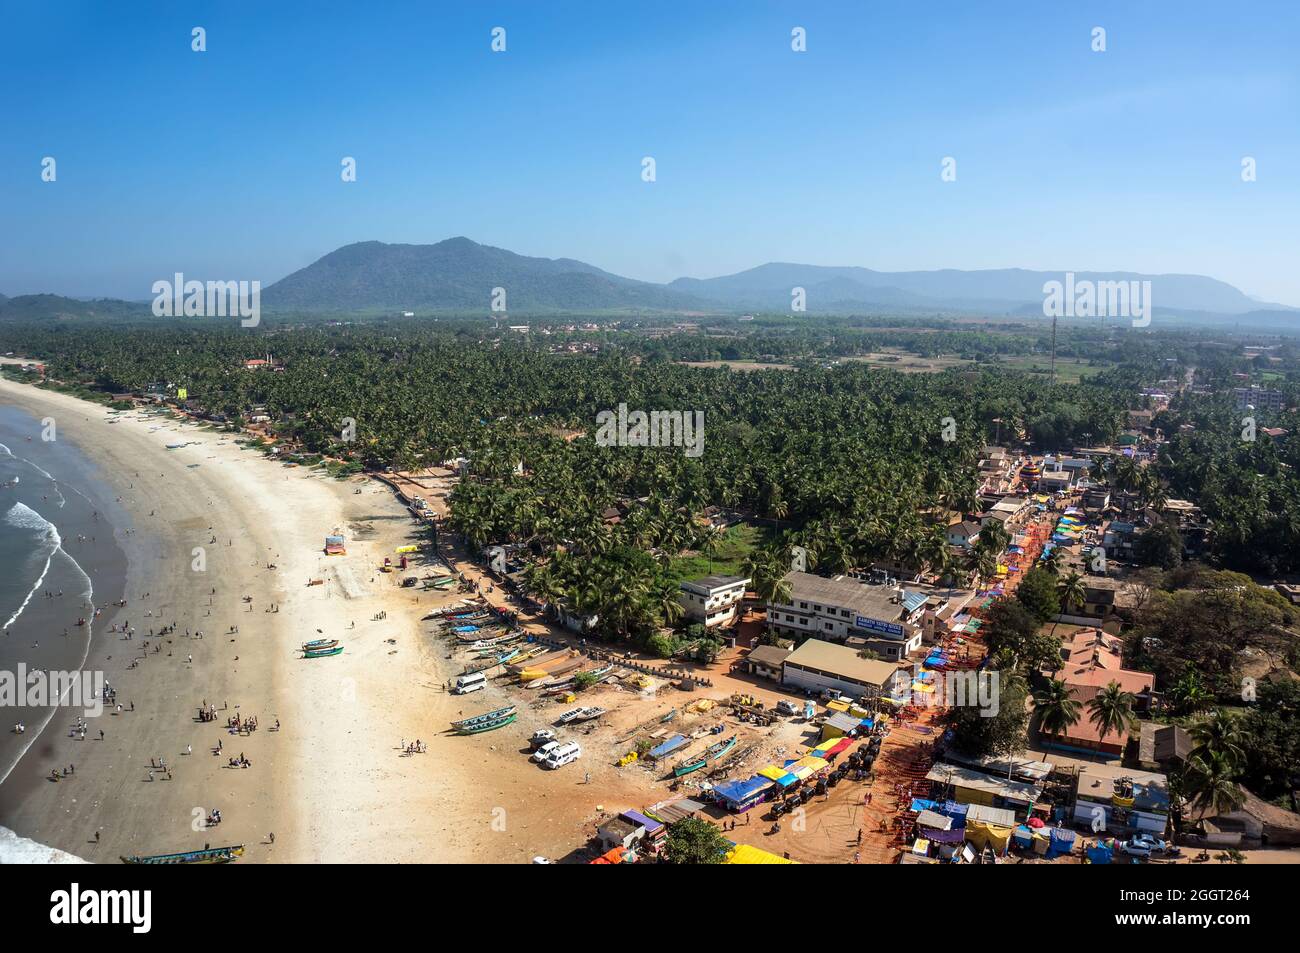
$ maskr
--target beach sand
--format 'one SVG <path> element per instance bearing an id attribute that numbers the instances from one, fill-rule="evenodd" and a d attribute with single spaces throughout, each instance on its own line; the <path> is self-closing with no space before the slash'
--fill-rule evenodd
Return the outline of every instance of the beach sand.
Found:
<path id="1" fill-rule="evenodd" d="M 399 546 L 417 541 L 419 528 L 390 489 L 371 479 L 334 480 L 318 470 L 287 466 L 234 443 L 234 436 L 175 417 L 109 410 L 77 399 L 0 379 L 0 400 L 57 420 L 60 434 L 102 467 L 138 532 L 122 541 L 128 556 L 126 607 L 102 615 L 86 667 L 102 669 L 127 710 L 91 720 L 87 741 L 67 737 L 78 711 L 60 711 L 5 784 L 1 824 L 38 842 L 96 862 L 116 862 L 119 855 L 150 854 L 243 843 L 246 862 L 526 862 L 535 855 L 560 857 L 583 843 L 599 804 L 637 804 L 610 766 L 585 760 L 576 771 L 544 772 L 522 755 L 528 735 L 548 719 L 524 708 L 516 725 L 474 738 L 446 735 L 448 721 L 517 700 L 498 685 L 462 699 L 441 687 L 461 666 L 419 621 L 429 610 L 464 596 L 401 589 L 399 576 L 375 570 Z M 300 660 L 297 646 L 322 636 L 343 640 L 346 652 L 334 658 Z M 325 557 L 323 537 L 336 530 L 348 538 L 347 556 Z M 226 720 L 237 713 L 260 722 L 252 735 L 228 734 Z M 125 618 L 137 631 L 130 642 L 107 629 Z M 200 724 L 196 713 L 203 702 L 217 706 L 217 721 Z M 404 755 L 399 745 L 419 738 L 429 746 L 425 754 Z M 49 771 L 75 763 L 75 776 L 50 783 Z M 179 629 L 163 642 L 146 634 L 174 621 Z M 223 812 L 222 824 L 206 830 L 201 822 L 213 807 Z M 172 779 L 157 769 L 149 781 L 150 761 L 165 757 Z M 253 762 L 249 769 L 227 766 L 241 752 Z M 193 569 L 196 546 L 204 550 L 205 571 Z M 100 606 L 119 594 L 95 593 Z"/>

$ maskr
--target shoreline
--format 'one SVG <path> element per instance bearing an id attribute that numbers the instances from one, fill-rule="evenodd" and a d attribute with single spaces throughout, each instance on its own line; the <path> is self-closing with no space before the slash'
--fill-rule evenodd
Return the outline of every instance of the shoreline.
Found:
<path id="1" fill-rule="evenodd" d="M 525 711 L 511 730 L 473 738 L 447 734 L 447 722 L 510 697 L 501 685 L 462 700 L 443 688 L 460 667 L 420 619 L 463 595 L 400 588 L 400 579 L 376 569 L 397 547 L 419 541 L 421 529 L 389 485 L 367 476 L 338 481 L 320 471 L 291 467 L 234 444 L 245 435 L 217 431 L 171 415 L 112 410 L 74 397 L 0 379 L 0 400 L 58 419 L 59 432 L 99 467 L 139 530 L 128 563 L 124 616 L 137 631 L 132 641 L 107 631 L 116 618 L 106 611 L 86 665 L 105 669 L 127 711 L 106 711 L 85 742 L 67 738 L 57 715 L 46 734 L 51 751 L 29 751 L 0 790 L 0 823 L 22 837 L 97 862 L 116 862 L 119 855 L 152 854 L 238 843 L 247 847 L 242 862 L 526 862 L 535 855 L 564 856 L 580 843 L 599 806 L 622 800 L 604 785 L 573 789 L 574 778 L 541 771 L 520 754 L 531 731 L 549 724 L 546 712 Z M 296 650 L 303 641 L 338 637 L 346 651 L 335 658 L 299 661 Z M 240 736 L 225 732 L 227 717 L 256 715 L 258 731 Z M 324 535 L 338 531 L 347 536 L 348 556 L 323 556 Z M 75 777 L 52 783 L 42 777 L 60 763 L 75 763 Z M 195 716 L 203 701 L 217 708 L 217 722 L 200 723 Z M 428 747 L 425 754 L 404 755 L 400 742 L 419 739 Z M 214 806 L 223 813 L 221 825 L 204 829 L 202 821 Z M 166 641 L 146 634 L 174 621 L 178 628 Z M 191 571 L 196 546 L 205 550 L 206 571 Z M 149 781 L 150 762 L 165 757 L 172 781 L 157 768 Z M 252 761 L 252 768 L 227 767 L 241 751 Z M 588 762 L 592 775 L 610 776 L 609 766 Z M 185 638 L 186 629 L 204 631 L 204 639 Z"/>

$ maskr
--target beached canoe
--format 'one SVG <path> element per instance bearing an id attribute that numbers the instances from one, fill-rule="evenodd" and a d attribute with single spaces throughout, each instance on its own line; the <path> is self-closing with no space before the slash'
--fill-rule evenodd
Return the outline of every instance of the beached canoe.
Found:
<path id="1" fill-rule="evenodd" d="M 339 644 L 338 640 L 324 639 L 320 639 L 302 644 L 302 650 L 312 652 L 319 651 L 335 647 Z"/>
<path id="2" fill-rule="evenodd" d="M 572 720 L 575 722 L 582 722 L 594 720 L 600 718 L 606 713 L 605 709 L 597 707 L 583 707 Z"/>
<path id="3" fill-rule="evenodd" d="M 141 865 L 205 864 L 230 863 L 245 852 L 242 844 L 222 847 L 168 854 L 137 856 L 119 856 L 123 864 Z"/>
<path id="4" fill-rule="evenodd" d="M 344 647 L 338 644 L 337 646 L 319 651 L 311 650 L 304 651 L 303 658 L 321 658 L 334 656 L 342 653 Z"/>
<path id="5" fill-rule="evenodd" d="M 508 716 L 461 727 L 456 729 L 458 734 L 471 734 L 484 732 L 496 729 L 512 723 L 516 720 L 517 714 L 512 712 Z"/>
<path id="6" fill-rule="evenodd" d="M 736 745 L 739 736 L 734 736 L 710 746 L 699 758 L 682 762 L 675 767 L 673 773 L 675 777 L 680 777 L 705 767 L 725 757 Z"/>
<path id="7" fill-rule="evenodd" d="M 465 719 L 455 721 L 451 723 L 452 728 L 457 729 L 483 722 L 503 718 L 516 712 L 516 706 L 508 706 L 503 708 L 488 712 Z"/>
<path id="8" fill-rule="evenodd" d="M 525 664 L 518 663 L 512 664 L 509 668 L 510 673 L 516 675 L 521 674 L 524 670 L 540 668 L 552 662 L 561 660 L 569 655 L 569 650 L 552 650 L 543 646 L 544 651 L 533 657 Z"/>

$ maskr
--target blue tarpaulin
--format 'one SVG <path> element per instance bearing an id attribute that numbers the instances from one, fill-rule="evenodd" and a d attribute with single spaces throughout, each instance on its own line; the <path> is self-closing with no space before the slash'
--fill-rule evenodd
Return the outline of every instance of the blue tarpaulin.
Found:
<path id="1" fill-rule="evenodd" d="M 659 759 L 685 745 L 690 740 L 685 736 L 680 734 L 676 734 L 648 752 L 648 756 L 655 759 Z"/>
<path id="2" fill-rule="evenodd" d="M 1049 852 L 1050 857 L 1071 853 L 1075 842 L 1075 832 L 1067 829 L 1053 829 L 1051 833 L 1051 841 Z"/>
<path id="3" fill-rule="evenodd" d="M 1087 856 L 1091 863 L 1098 864 L 1110 864 L 1112 860 L 1112 852 L 1109 847 L 1101 846 L 1093 846 L 1086 849 Z"/>
<path id="4" fill-rule="evenodd" d="M 772 786 L 773 782 L 763 777 L 756 776 L 747 779 L 723 782 L 714 787 L 713 793 L 722 805 L 733 811 L 743 810 L 752 806 L 762 800 L 764 792 Z"/>

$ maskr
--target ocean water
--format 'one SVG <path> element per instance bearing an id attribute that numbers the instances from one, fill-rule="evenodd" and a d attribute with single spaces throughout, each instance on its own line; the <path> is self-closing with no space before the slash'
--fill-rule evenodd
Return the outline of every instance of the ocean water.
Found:
<path id="1" fill-rule="evenodd" d="M 15 677 L 20 663 L 32 670 L 84 671 L 92 648 L 114 638 L 107 630 L 115 613 L 112 603 L 124 597 L 126 559 L 116 529 L 127 525 L 124 509 L 115 500 L 99 469 L 67 439 L 41 440 L 42 423 L 17 407 L 0 406 L 0 671 Z M 80 707 L 18 707 L 0 699 L 0 863 L 49 850 L 17 836 L 5 826 L 7 810 L 31 790 L 32 781 L 49 769 L 35 763 L 43 754 L 40 740 L 47 732 L 66 732 L 68 725 L 84 712 Z M 21 735 L 12 730 L 18 722 L 27 728 Z M 96 619 L 95 607 L 104 609 Z"/>

